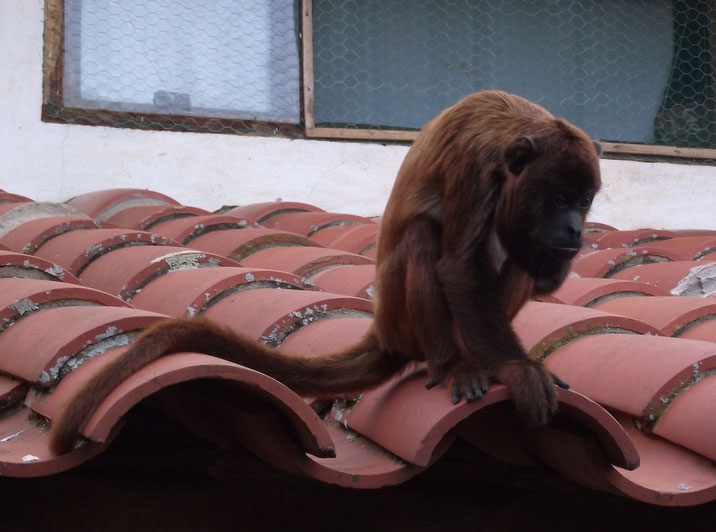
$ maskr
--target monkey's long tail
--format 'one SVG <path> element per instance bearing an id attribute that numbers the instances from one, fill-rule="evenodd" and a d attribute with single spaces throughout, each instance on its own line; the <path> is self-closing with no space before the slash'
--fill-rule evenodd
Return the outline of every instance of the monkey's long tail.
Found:
<path id="1" fill-rule="evenodd" d="M 166 354 L 185 351 L 205 353 L 249 367 L 277 379 L 299 394 L 325 396 L 358 392 L 372 387 L 386 380 L 407 364 L 408 359 L 382 352 L 372 327 L 359 343 L 339 352 L 317 357 L 304 357 L 283 353 L 242 336 L 227 327 L 205 319 L 170 319 L 162 321 L 144 331 L 122 355 L 87 382 L 52 421 L 50 440 L 51 449 L 58 454 L 71 450 L 80 430 L 90 415 L 119 384 L 141 368 Z"/>

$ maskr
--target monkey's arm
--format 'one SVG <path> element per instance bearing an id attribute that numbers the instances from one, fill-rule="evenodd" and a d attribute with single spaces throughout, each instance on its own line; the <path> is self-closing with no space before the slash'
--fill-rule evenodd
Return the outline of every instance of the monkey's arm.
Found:
<path id="1" fill-rule="evenodd" d="M 529 292 L 524 286 L 510 286 L 502 283 L 505 279 L 497 274 L 486 251 L 477 249 L 470 258 L 451 255 L 444 255 L 437 264 L 437 274 L 454 320 L 458 344 L 461 348 L 462 364 L 455 378 L 454 401 L 464 395 L 469 399 L 477 393 L 473 390 L 489 377 L 509 386 L 517 411 L 530 426 L 542 426 L 550 420 L 557 408 L 557 400 L 552 383 L 567 387 L 566 383 L 552 374 L 538 361 L 530 360 L 512 329 L 506 308 L 517 310 L 523 305 Z"/>

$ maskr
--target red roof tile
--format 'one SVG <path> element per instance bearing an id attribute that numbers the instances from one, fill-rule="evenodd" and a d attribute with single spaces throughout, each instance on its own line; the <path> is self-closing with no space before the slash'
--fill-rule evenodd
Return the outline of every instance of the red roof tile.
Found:
<path id="1" fill-rule="evenodd" d="M 125 189 L 110 189 L 91 192 L 80 195 L 68 200 L 67 204 L 97 220 L 107 220 L 122 210 L 133 207 L 147 205 L 180 205 L 176 200 L 159 192 L 142 189 L 123 188 Z"/>
<path id="2" fill-rule="evenodd" d="M 149 231 L 154 225 L 178 218 L 206 215 L 210 214 L 208 211 L 194 207 L 182 206 L 168 206 L 164 204 L 156 205 L 141 205 L 125 208 L 116 212 L 117 213 L 109 217 L 107 221 L 119 227 Z"/>
<path id="3" fill-rule="evenodd" d="M 287 213 L 304 212 L 325 212 L 318 207 L 309 204 L 297 202 L 285 202 L 278 201 L 259 203 L 236 207 L 223 211 L 222 214 L 234 216 L 245 219 L 252 224 L 256 224 L 263 225 L 273 218 Z"/>
<path id="4" fill-rule="evenodd" d="M 573 276 L 554 294 L 523 307 L 513 324 L 524 345 L 571 385 L 571 390 L 559 390 L 559 411 L 552 425 L 527 432 L 517 420 L 505 386 L 493 386 L 481 401 L 453 405 L 444 388 L 424 389 L 425 372 L 415 367 L 353 401 L 335 403 L 330 415 L 321 421 L 306 402 L 280 383 L 253 370 L 199 353 L 180 353 L 164 357 L 143 368 L 114 389 L 82 430 L 87 443 L 59 457 L 49 452 L 46 426 L 81 384 L 123 352 L 136 332 L 167 315 L 204 315 L 286 351 L 312 357 L 354 343 L 371 326 L 371 293 L 377 224 L 366 218 L 325 212 L 311 205 L 289 202 L 257 204 L 224 210 L 221 216 L 182 206 L 168 196 L 150 191 L 125 189 L 91 192 L 68 203 L 96 218 L 129 226 L 120 230 L 78 215 L 71 207 L 24 202 L 0 212 L 0 240 L 32 255 L 0 251 L 0 277 L 0 299 L 0 475 L 41 476 L 72 468 L 103 450 L 122 427 L 124 413 L 156 391 L 160 407 L 206 439 L 221 445 L 239 444 L 278 469 L 343 486 L 370 488 L 401 483 L 430 467 L 458 438 L 486 453 L 517 464 L 543 463 L 578 483 L 658 505 L 691 505 L 716 500 L 715 431 L 716 351 L 713 299 L 670 296 L 695 292 L 702 296 L 716 292 L 716 263 L 688 261 L 709 248 L 711 235 L 686 232 L 625 231 L 589 223 L 587 242 L 619 247 L 582 252 L 573 265 Z M 655 235 L 671 239 L 627 249 L 623 248 Z M 290 231 L 249 227 L 254 224 L 291 226 Z M 136 231 L 148 227 L 163 238 Z M 131 301 L 134 309 L 110 293 Z M 58 264 L 77 272 L 79 280 Z M 166 236 L 188 242 L 184 247 Z"/>

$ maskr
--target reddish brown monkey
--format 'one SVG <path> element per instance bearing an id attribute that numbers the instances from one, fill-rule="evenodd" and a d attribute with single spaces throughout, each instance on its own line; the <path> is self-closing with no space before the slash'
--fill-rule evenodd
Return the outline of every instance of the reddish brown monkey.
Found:
<path id="1" fill-rule="evenodd" d="M 143 332 L 126 353 L 85 385 L 52 422 L 51 445 L 57 453 L 71 449 L 84 422 L 111 390 L 135 371 L 168 352 L 197 351 L 224 358 L 268 374 L 301 394 L 330 397 L 361 391 L 379 384 L 413 361 L 426 361 L 429 386 L 447 382 L 454 402 L 481 398 L 491 379 L 509 385 L 517 411 L 530 427 L 549 422 L 558 405 L 553 384 L 567 386 L 537 361 L 530 360 L 512 330 L 510 320 L 532 294 L 550 292 L 559 286 L 567 274 L 569 262 L 581 246 L 583 220 L 600 185 L 599 148 L 581 130 L 522 98 L 497 91 L 477 92 L 447 109 L 425 126 L 404 159 L 385 211 L 378 241 L 375 313 L 372 327 L 360 343 L 334 354 L 312 358 L 298 357 L 276 351 L 205 319 L 168 319 Z"/>

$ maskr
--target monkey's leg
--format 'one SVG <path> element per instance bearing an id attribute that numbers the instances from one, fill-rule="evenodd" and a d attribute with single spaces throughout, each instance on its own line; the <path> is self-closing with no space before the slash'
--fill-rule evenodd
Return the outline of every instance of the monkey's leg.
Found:
<path id="1" fill-rule="evenodd" d="M 397 250 L 406 259 L 404 276 L 405 296 L 405 306 L 413 337 L 426 360 L 430 387 L 442 381 L 453 366 L 460 361 L 459 350 L 454 340 L 453 321 L 450 309 L 437 277 L 435 266 L 440 259 L 441 241 L 439 227 L 428 219 L 424 218 L 413 221 L 403 234 Z M 487 389 L 487 378 L 483 387 Z"/>

